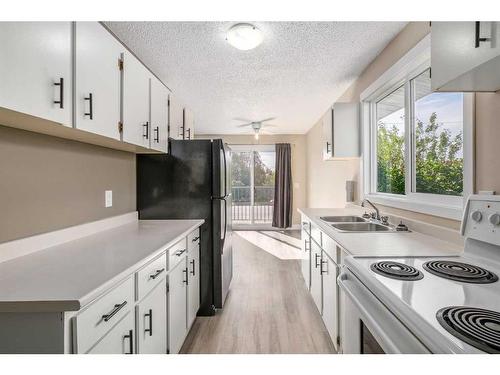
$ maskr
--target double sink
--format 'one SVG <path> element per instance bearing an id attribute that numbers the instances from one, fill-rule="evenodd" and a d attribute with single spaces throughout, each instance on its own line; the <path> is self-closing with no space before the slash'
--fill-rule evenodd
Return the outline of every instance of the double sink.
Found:
<path id="1" fill-rule="evenodd" d="M 368 221 L 362 217 L 358 216 L 324 216 L 319 218 L 332 225 L 332 227 L 341 232 L 394 232 L 397 230 L 390 226 Z"/>

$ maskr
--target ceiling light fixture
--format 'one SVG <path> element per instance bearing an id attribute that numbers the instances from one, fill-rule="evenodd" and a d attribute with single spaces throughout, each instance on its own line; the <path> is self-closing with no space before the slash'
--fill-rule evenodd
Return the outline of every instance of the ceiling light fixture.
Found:
<path id="1" fill-rule="evenodd" d="M 255 48 L 262 43 L 263 37 L 262 32 L 258 28 L 253 25 L 245 23 L 241 23 L 233 26 L 227 31 L 226 35 L 226 39 L 231 45 L 240 50 L 249 50 Z"/>
<path id="2" fill-rule="evenodd" d="M 259 140 L 259 133 L 257 130 L 255 133 L 255 139 L 258 140 Z"/>

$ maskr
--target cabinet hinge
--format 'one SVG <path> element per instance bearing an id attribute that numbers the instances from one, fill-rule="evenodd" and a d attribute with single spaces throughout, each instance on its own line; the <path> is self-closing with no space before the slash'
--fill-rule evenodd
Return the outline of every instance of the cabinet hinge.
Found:
<path id="1" fill-rule="evenodd" d="M 169 285 L 167 282 L 167 292 L 168 294 L 170 290 Z"/>
<path id="2" fill-rule="evenodd" d="M 120 120 L 120 122 L 118 122 L 118 129 L 119 133 L 122 133 L 123 131 L 123 124 Z"/>
<path id="3" fill-rule="evenodd" d="M 336 341 L 338 346 L 339 344 L 340 346 L 340 336 L 337 336 Z"/>
<path id="4" fill-rule="evenodd" d="M 124 63 L 123 59 L 119 59 L 118 62 L 118 66 L 120 71 L 123 71 Z"/>

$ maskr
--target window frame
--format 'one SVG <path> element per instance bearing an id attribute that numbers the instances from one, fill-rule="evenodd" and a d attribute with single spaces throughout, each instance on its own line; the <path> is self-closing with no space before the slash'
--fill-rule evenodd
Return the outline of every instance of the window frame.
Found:
<path id="1" fill-rule="evenodd" d="M 417 77 L 431 67 L 430 54 L 430 37 L 427 36 L 382 75 L 360 95 L 361 103 L 362 143 L 362 175 L 364 196 L 378 203 L 388 206 L 451 219 L 460 220 L 466 199 L 473 192 L 474 174 L 474 152 L 473 148 L 474 132 L 474 93 L 464 93 L 463 156 L 464 160 L 463 181 L 463 196 L 454 196 L 416 192 L 415 178 L 414 125 L 415 116 L 414 111 L 413 90 L 411 90 L 412 80 Z M 405 88 L 405 194 L 382 193 L 377 191 L 377 128 L 376 103 L 402 86 Z"/>

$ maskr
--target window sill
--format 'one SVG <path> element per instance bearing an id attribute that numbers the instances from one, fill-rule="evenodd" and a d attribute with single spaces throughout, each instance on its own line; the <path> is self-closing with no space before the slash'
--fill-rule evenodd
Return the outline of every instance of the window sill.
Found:
<path id="1" fill-rule="evenodd" d="M 420 200 L 403 197 L 402 198 L 379 194 L 369 194 L 364 196 L 374 203 L 378 203 L 385 206 L 421 213 L 435 216 L 455 220 L 462 220 L 463 208 L 464 207 L 447 204 L 432 203 Z"/>

